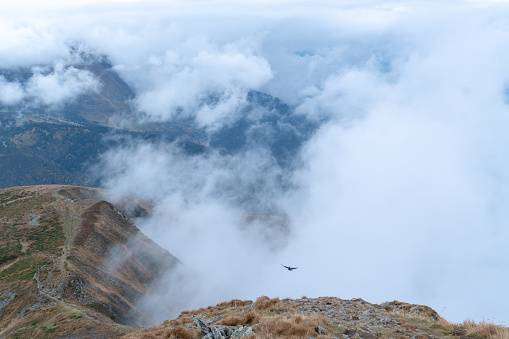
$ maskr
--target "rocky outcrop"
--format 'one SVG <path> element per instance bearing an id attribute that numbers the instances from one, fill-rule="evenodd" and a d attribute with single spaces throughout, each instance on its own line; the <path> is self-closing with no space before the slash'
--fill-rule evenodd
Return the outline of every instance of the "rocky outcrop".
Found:
<path id="1" fill-rule="evenodd" d="M 236 326 L 214 325 L 208 326 L 205 322 L 201 320 L 197 317 L 194 317 L 194 322 L 195 326 L 199 329 L 202 335 L 202 339 L 223 339 L 238 338 L 242 338 L 246 336 L 254 334 L 253 329 L 249 326 L 241 326 L 243 325 Z"/>
<path id="2" fill-rule="evenodd" d="M 509 328 L 483 323 L 478 324 L 468 321 L 462 324 L 452 324 L 441 318 L 437 312 L 426 306 L 395 301 L 378 304 L 369 303 L 359 298 L 347 300 L 333 297 L 290 299 L 270 298 L 263 296 L 254 301 L 236 299 L 213 306 L 190 311 L 183 311 L 179 317 L 166 321 L 159 325 L 125 335 L 125 339 L 146 338 L 237 338 L 245 335 L 251 338 L 327 338 L 335 339 L 352 338 L 372 339 L 377 338 L 412 338 L 419 339 L 442 338 L 506 338 L 509 334 Z"/>

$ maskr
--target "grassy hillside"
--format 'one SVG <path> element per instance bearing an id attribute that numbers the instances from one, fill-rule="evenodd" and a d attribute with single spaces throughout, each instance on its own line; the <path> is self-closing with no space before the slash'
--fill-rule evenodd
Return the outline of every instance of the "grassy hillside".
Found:
<path id="1" fill-rule="evenodd" d="M 51 198 L 39 192 L 28 189 L 20 189 L 4 190 L 0 194 L 0 238 L 0 268 L 0 281 L 5 282 L 25 281 L 32 279 L 35 272 L 42 266 L 50 263 L 53 257 L 61 251 L 64 245 L 64 236 L 62 223 L 56 211 L 45 208 L 51 202 Z"/>
<path id="2" fill-rule="evenodd" d="M 102 190 L 82 187 L 53 185 L 8 188 L 0 189 L 0 338 L 48 338 L 74 336 L 111 338 L 135 330 L 146 321 L 143 311 L 137 308 L 137 300 L 149 291 L 149 287 L 159 275 L 180 263 L 177 259 L 144 236 L 118 208 L 100 198 Z M 109 261 L 111 250 L 116 250 L 125 259 L 112 268 Z"/>

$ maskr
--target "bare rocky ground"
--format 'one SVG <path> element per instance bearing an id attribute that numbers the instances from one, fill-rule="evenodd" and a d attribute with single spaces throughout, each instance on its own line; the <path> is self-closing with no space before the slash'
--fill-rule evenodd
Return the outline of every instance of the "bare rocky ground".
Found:
<path id="1" fill-rule="evenodd" d="M 166 321 L 159 325 L 128 334 L 121 338 L 208 338 L 212 339 L 227 338 L 347 338 L 420 338 L 509 338 L 509 328 L 485 323 L 478 324 L 468 321 L 461 324 L 452 324 L 443 319 L 432 309 L 426 306 L 394 301 L 381 304 L 372 304 L 361 299 L 344 300 L 333 297 L 290 299 L 269 298 L 264 296 L 254 301 L 233 300 L 197 310 L 182 312 L 178 318 Z M 225 327 L 230 327 L 226 332 Z"/>

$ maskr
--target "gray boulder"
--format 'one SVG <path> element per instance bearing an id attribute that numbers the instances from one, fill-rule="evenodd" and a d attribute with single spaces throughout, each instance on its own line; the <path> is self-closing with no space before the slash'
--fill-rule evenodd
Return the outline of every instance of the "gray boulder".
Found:
<path id="1" fill-rule="evenodd" d="M 209 326 L 199 318 L 194 317 L 194 323 L 200 331 L 202 335 L 202 339 L 222 339 L 243 338 L 243 337 L 254 333 L 251 326 L 246 326 L 241 326 L 243 325 L 235 326 L 213 325 Z"/>

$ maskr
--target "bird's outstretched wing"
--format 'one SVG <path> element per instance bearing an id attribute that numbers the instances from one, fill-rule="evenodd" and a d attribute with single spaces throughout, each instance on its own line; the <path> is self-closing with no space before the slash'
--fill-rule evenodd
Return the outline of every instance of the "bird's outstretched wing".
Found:
<path id="1" fill-rule="evenodd" d="M 299 267 L 294 267 L 286 266 L 282 264 L 281 265 L 286 268 L 290 271 L 291 271 L 298 268 Z"/>
<path id="2" fill-rule="evenodd" d="M 290 267 L 288 266 L 284 266 L 286 265 L 281 264 L 282 266 L 288 269 L 290 269 Z"/>

